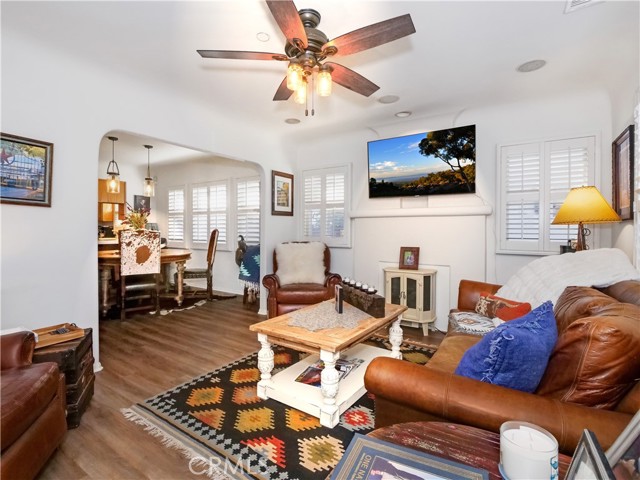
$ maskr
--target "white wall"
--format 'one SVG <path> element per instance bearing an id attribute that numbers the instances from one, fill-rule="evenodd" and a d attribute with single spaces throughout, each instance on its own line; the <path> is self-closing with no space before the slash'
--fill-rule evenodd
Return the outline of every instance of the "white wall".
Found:
<path id="1" fill-rule="evenodd" d="M 497 188 L 497 149 L 500 144 L 526 140 L 536 140 L 572 135 L 595 134 L 599 136 L 598 154 L 601 165 L 597 173 L 597 184 L 606 198 L 611 198 L 611 168 L 609 146 L 611 142 L 611 106 L 607 95 L 600 91 L 585 91 L 534 101 L 467 110 L 447 116 L 415 118 L 394 124 L 355 130 L 327 139 L 307 142 L 298 152 L 297 173 L 322 165 L 326 166 L 348 164 L 352 166 L 352 249 L 332 249 L 333 271 L 368 281 L 379 282 L 381 263 L 396 262 L 400 246 L 420 246 L 420 264 L 440 266 L 449 269 L 448 284 L 438 282 L 437 289 L 445 289 L 449 304 L 437 306 L 445 312 L 456 304 L 458 282 L 463 278 L 503 283 L 520 267 L 536 257 L 496 254 L 497 234 L 495 219 Z M 367 141 L 449 127 L 475 124 L 477 141 L 476 194 L 431 196 L 422 198 L 369 199 L 367 187 Z M 598 227 L 601 246 L 611 246 L 611 227 Z"/>
<path id="2" fill-rule="evenodd" d="M 98 315 L 98 284 L 96 218 L 98 157 L 99 145 L 104 135 L 113 130 L 123 130 L 234 158 L 257 161 L 266 169 L 292 170 L 286 154 L 269 134 L 253 129 L 251 142 L 246 141 L 247 125 L 239 125 L 205 105 L 193 102 L 176 92 L 165 91 L 114 74 L 97 63 L 89 64 L 30 39 L 26 26 L 7 21 L 3 5 L 1 111 L 3 132 L 53 142 L 54 148 L 51 208 L 5 205 L 0 206 L 2 228 L 0 306 L 2 328 L 21 326 L 35 328 L 70 321 L 94 329 L 95 355 L 99 362 Z M 264 248 L 271 252 L 277 242 L 293 236 L 293 222 L 263 216 Z M 37 59 L 38 71 L 25 73 L 25 59 Z M 264 195 L 265 206 L 269 204 L 270 181 Z"/>

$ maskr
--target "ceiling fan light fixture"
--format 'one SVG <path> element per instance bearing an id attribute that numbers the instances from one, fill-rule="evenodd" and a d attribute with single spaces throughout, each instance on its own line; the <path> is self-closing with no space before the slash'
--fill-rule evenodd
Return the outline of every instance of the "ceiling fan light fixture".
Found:
<path id="1" fill-rule="evenodd" d="M 115 142 L 119 138 L 112 136 L 106 138 L 108 138 L 112 143 L 112 159 L 109 163 L 107 167 L 107 173 L 110 177 L 107 182 L 107 186 L 106 187 L 107 193 L 112 193 L 116 194 L 120 192 L 119 168 L 115 160 L 114 152 L 115 150 Z"/>
<path id="2" fill-rule="evenodd" d="M 287 88 L 290 90 L 295 92 L 303 81 L 303 74 L 304 74 L 302 66 L 299 63 L 291 62 L 288 67 L 287 72 Z"/>
<path id="3" fill-rule="evenodd" d="M 148 160 L 147 175 L 144 181 L 143 190 L 143 195 L 149 197 L 153 197 L 155 190 L 155 183 L 150 173 L 150 150 L 154 147 L 150 145 L 143 145 L 147 149 L 148 155 Z"/>
<path id="4" fill-rule="evenodd" d="M 294 99 L 295 103 L 302 105 L 306 104 L 307 92 L 307 84 L 305 79 L 302 79 L 300 83 L 297 87 L 294 92 Z"/>
<path id="5" fill-rule="evenodd" d="M 319 96 L 323 97 L 327 97 L 331 95 L 332 91 L 332 82 L 331 71 L 329 67 L 323 67 L 320 67 L 320 71 L 317 75 L 317 92 Z"/>

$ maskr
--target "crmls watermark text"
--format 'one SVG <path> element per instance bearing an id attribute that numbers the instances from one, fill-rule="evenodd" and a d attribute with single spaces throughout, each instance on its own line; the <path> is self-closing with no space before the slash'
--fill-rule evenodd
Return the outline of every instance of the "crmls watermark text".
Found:
<path id="1" fill-rule="evenodd" d="M 239 459 L 234 462 L 228 459 L 224 459 L 217 457 L 211 457 L 207 458 L 198 456 L 189 460 L 189 471 L 195 475 L 203 475 L 212 476 L 216 473 L 222 472 L 226 474 L 233 474 L 241 472 L 252 474 L 264 473 L 267 465 L 266 460 L 263 456 L 258 459 L 258 465 L 251 465 L 249 460 Z"/>

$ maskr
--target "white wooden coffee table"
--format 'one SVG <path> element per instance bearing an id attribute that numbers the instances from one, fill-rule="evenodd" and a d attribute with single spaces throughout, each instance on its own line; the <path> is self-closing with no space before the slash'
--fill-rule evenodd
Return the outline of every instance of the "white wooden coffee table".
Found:
<path id="1" fill-rule="evenodd" d="M 320 419 L 321 425 L 331 428 L 338 424 L 340 415 L 365 393 L 364 374 L 368 364 L 374 357 L 383 356 L 402 358 L 400 347 L 402 342 L 401 315 L 408 307 L 386 303 L 384 318 L 369 317 L 360 321 L 356 328 L 344 328 L 340 327 L 313 331 L 289 325 L 291 319 L 288 313 L 250 326 L 251 331 L 257 332 L 261 348 L 258 355 L 258 365 L 262 375 L 257 388 L 257 395 L 262 399 L 272 398 Z M 274 355 L 272 343 L 312 354 L 301 361 L 272 376 L 274 365 Z M 320 388 L 295 381 L 296 378 L 319 359 L 324 362 Z M 362 344 L 376 331 L 389 325 L 389 340 L 392 346 L 392 351 Z M 336 366 L 336 360 L 344 357 L 361 359 L 365 362 L 352 371 L 342 381 Z M 297 315 L 316 307 L 310 306 L 298 311 Z"/>

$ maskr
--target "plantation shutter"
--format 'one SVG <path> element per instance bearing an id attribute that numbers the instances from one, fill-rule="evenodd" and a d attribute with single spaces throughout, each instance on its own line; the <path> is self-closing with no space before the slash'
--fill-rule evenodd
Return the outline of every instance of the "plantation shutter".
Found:
<path id="1" fill-rule="evenodd" d="M 227 245 L 227 188 L 226 182 L 209 186 L 209 233 L 214 229 L 218 229 L 218 248 L 225 248 Z"/>
<path id="2" fill-rule="evenodd" d="M 250 179 L 248 180 L 242 180 L 237 182 L 237 234 L 243 236 L 247 244 L 252 245 L 260 244 L 260 183 L 259 179 Z"/>
<path id="3" fill-rule="evenodd" d="M 208 186 L 202 186 L 192 188 L 192 241 L 194 244 L 206 244 L 208 241 Z"/>
<path id="4" fill-rule="evenodd" d="M 168 224 L 167 241 L 184 242 L 184 188 L 175 188 L 168 191 Z"/>
<path id="5" fill-rule="evenodd" d="M 569 139 L 504 146 L 500 148 L 500 203 L 499 208 L 500 250 L 506 253 L 558 253 L 560 245 L 576 237 L 577 226 L 553 225 L 551 223 L 570 189 L 575 187 L 593 184 L 593 173 L 595 169 L 595 137 L 580 137 Z"/>
<path id="6" fill-rule="evenodd" d="M 329 246 L 348 246 L 350 242 L 349 231 L 349 224 L 347 220 L 348 205 L 349 171 L 347 166 L 315 170 L 303 171 L 303 211 L 302 234 L 305 240 L 323 241 Z"/>

